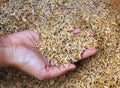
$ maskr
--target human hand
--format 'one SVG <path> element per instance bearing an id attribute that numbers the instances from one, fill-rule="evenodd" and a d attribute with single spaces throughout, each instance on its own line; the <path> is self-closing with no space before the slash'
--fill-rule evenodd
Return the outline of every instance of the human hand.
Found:
<path id="1" fill-rule="evenodd" d="M 3 48 L 5 56 L 3 61 L 6 66 L 9 66 L 17 68 L 38 79 L 41 80 L 53 78 L 60 76 L 71 70 L 74 70 L 76 68 L 75 64 L 69 64 L 71 65 L 67 67 L 61 66 L 56 66 L 51 63 L 49 63 L 45 57 L 41 55 L 40 55 L 39 51 L 37 47 L 37 42 L 38 44 L 39 38 L 40 36 L 38 34 L 31 30 L 25 30 L 27 31 L 20 32 L 13 34 L 5 36 L 2 38 L 4 47 Z M 80 60 L 88 57 L 91 56 L 96 53 L 96 49 L 92 49 L 94 50 L 87 50 L 82 54 L 82 58 L 80 58 Z M 75 31 L 73 32 L 77 33 L 80 31 Z"/>

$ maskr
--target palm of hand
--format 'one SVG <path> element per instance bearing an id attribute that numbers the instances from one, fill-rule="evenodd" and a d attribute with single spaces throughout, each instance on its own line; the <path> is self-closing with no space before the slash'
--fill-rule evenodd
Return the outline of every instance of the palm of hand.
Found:
<path id="1" fill-rule="evenodd" d="M 26 31 L 25 31 L 17 33 L 10 35 L 8 35 L 8 37 L 10 41 L 6 49 L 6 53 L 8 53 L 8 59 L 7 57 L 8 62 L 11 62 L 12 63 L 11 66 L 15 67 L 29 74 L 30 75 L 34 76 L 36 78 L 41 80 L 46 79 L 57 77 L 64 74 L 65 73 L 70 70 L 74 70 L 76 68 L 74 64 L 71 64 L 71 65 L 67 67 L 62 66 L 56 67 L 58 66 L 54 66 L 50 63 L 49 63 L 45 57 L 41 55 L 40 54 L 38 50 L 37 45 L 39 39 L 39 35 L 33 31 L 28 30 Z M 97 51 L 95 50 L 91 51 L 87 50 L 89 51 L 85 52 L 84 51 L 83 58 L 85 58 L 92 55 Z"/>

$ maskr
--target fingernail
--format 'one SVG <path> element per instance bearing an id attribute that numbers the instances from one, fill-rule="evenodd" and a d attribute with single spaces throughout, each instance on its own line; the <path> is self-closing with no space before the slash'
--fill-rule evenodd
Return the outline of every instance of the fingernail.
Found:
<path id="1" fill-rule="evenodd" d="M 81 32 L 80 28 L 77 28 L 72 31 L 74 34 L 77 34 Z"/>
<path id="2" fill-rule="evenodd" d="M 77 67 L 76 66 L 72 64 L 70 64 L 69 67 L 70 68 L 73 70 Z"/>

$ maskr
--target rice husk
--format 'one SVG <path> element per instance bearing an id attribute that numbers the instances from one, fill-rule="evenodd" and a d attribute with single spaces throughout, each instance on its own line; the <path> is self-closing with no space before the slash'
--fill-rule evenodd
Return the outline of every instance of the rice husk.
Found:
<path id="1" fill-rule="evenodd" d="M 65 28 L 44 30 L 45 31 L 41 32 L 41 37 L 42 37 L 38 45 L 39 50 L 41 54 L 45 56 L 48 60 L 48 61 L 52 62 L 56 65 L 58 66 L 63 64 L 64 65 L 66 66 L 70 64 L 70 63 L 77 62 L 77 59 L 82 58 L 81 56 L 84 51 L 88 49 L 91 50 L 96 48 L 97 46 L 97 40 L 96 40 L 91 36 L 89 32 L 85 30 L 80 32 L 80 33 L 75 35 L 72 31 L 75 29 L 71 26 L 66 26 L 68 27 L 62 26 L 64 27 L 65 27 Z M 78 30 L 80 29 L 76 29 L 74 30 Z"/>

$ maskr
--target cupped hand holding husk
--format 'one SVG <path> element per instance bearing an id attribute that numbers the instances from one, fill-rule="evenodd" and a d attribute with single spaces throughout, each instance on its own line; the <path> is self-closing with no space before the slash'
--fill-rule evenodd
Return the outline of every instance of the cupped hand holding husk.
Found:
<path id="1" fill-rule="evenodd" d="M 30 75 L 40 80 L 48 79 L 57 77 L 62 75 L 71 70 L 74 70 L 76 68 L 75 64 L 72 64 L 72 63 L 68 66 L 57 66 L 47 60 L 44 56 L 40 55 L 39 49 L 38 49 L 37 45 L 40 38 L 39 34 L 31 30 L 27 30 L 25 31 L 24 31 L 16 33 L 13 34 L 0 37 L 1 48 L 0 51 L 0 62 L 1 66 L 7 67 L 9 66 L 14 67 L 21 70 Z M 84 51 L 84 52 L 81 57 L 83 58 L 78 59 L 78 61 L 82 59 L 86 58 L 95 54 L 96 53 L 96 49 L 91 49 L 93 50 L 88 50 Z M 78 30 L 76 31 L 72 31 L 76 33 L 81 32 Z"/>

